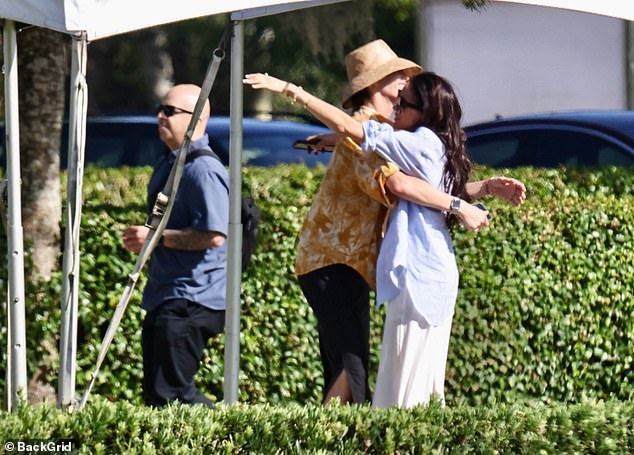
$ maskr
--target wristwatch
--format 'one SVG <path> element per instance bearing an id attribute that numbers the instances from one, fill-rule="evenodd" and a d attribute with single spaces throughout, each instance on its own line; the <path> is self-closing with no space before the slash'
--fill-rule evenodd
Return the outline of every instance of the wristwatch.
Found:
<path id="1" fill-rule="evenodd" d="M 461 206 L 461 199 L 457 197 L 455 197 L 451 200 L 449 212 L 455 215 L 460 208 Z"/>

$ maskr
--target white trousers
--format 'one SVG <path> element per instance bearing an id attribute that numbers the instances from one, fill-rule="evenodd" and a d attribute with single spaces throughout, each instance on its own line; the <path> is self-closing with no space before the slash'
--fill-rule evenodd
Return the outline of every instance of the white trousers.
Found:
<path id="1" fill-rule="evenodd" d="M 444 405 L 444 385 L 447 356 L 452 322 L 451 319 L 441 326 L 431 327 L 416 310 L 407 292 L 402 292 L 398 297 L 389 303 L 384 328 L 383 339 L 377 378 L 373 400 L 373 406 L 382 408 L 391 406 L 410 407 L 428 403 L 435 393 Z"/>

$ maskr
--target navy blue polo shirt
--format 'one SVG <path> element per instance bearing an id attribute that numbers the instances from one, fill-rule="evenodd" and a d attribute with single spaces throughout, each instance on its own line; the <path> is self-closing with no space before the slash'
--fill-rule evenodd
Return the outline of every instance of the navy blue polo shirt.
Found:
<path id="1" fill-rule="evenodd" d="M 196 251 L 177 250 L 158 245 L 153 252 L 148 267 L 148 279 L 143 296 L 142 308 L 150 312 L 167 299 L 180 298 L 186 299 L 215 310 L 225 310 L 226 281 L 227 241 L 222 247 Z M 166 229 L 192 228 L 203 231 L 215 231 L 227 236 L 228 230 L 229 196 L 229 179 L 226 168 L 219 160 L 209 156 L 201 155 L 186 163 L 176 196 L 175 202 Z M 148 186 L 148 212 L 152 208 L 158 192 L 162 190 L 175 160 L 175 153 L 169 153 L 156 165 Z M 190 143 L 189 152 L 202 149 L 210 149 L 207 135 Z"/>

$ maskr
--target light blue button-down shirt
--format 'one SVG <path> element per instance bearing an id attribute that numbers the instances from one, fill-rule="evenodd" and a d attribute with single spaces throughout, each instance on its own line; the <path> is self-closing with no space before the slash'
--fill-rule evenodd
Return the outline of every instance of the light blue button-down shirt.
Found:
<path id="1" fill-rule="evenodd" d="M 444 215 L 441 211 L 432 209 L 401 199 L 390 214 L 386 233 L 380 248 L 377 269 L 377 303 L 381 305 L 394 299 L 402 292 L 408 292 L 419 314 L 433 326 L 441 325 L 453 316 L 458 289 L 459 277 L 451 239 Z M 443 171 L 446 162 L 444 145 L 438 136 L 428 128 L 422 127 L 413 132 L 393 129 L 390 125 L 371 120 L 364 123 L 365 138 L 361 146 L 365 152 L 374 151 L 396 165 L 406 174 L 423 179 L 442 190 Z"/>

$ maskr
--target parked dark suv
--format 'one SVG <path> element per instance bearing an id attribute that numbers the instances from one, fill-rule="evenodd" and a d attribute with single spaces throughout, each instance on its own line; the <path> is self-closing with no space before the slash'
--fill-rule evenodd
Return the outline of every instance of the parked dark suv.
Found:
<path id="1" fill-rule="evenodd" d="M 473 160 L 477 163 L 497 168 L 524 166 L 546 167 L 569 166 L 634 166 L 634 111 L 587 111 L 585 112 L 569 112 L 512 117 L 466 126 L 468 152 Z"/>
<path id="2" fill-rule="evenodd" d="M 165 146 L 158 137 L 156 116 L 97 116 L 88 118 L 87 125 L 85 164 L 100 167 L 139 166 L 153 165 L 165 151 Z M 268 166 L 287 163 L 303 163 L 310 167 L 320 163 L 327 165 L 331 154 L 308 155 L 305 151 L 292 148 L 293 141 L 303 139 L 311 135 L 330 132 L 325 127 L 304 123 L 277 120 L 267 121 L 245 118 L 243 122 L 243 164 L 257 166 Z M 207 129 L 212 149 L 216 152 L 225 164 L 229 164 L 229 139 L 230 119 L 226 117 L 213 117 L 208 122 Z M 64 127 L 60 158 L 62 169 L 67 167 L 67 131 Z M 5 158 L 4 139 L 0 144 L 0 153 L 4 162 Z M 0 125 L 0 130 L 4 138 L 4 129 Z"/>

